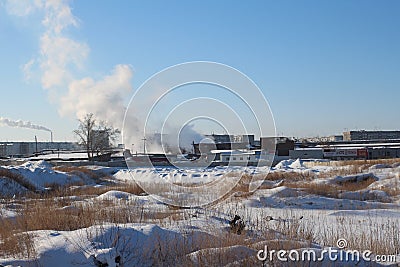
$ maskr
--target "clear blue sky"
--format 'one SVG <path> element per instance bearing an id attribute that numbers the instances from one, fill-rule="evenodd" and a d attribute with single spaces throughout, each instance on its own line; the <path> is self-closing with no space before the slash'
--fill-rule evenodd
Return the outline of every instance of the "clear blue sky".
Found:
<path id="1" fill-rule="evenodd" d="M 132 85 L 134 90 L 149 77 L 164 68 L 179 63 L 197 60 L 214 61 L 227 64 L 245 73 L 260 87 L 269 102 L 275 118 L 278 133 L 290 136 L 320 136 L 340 133 L 345 129 L 400 129 L 400 1 L 232 1 L 81 1 L 65 1 L 70 8 L 78 26 L 70 26 L 63 30 L 63 36 L 85 45 L 86 57 L 78 67 L 67 65 L 75 79 L 91 77 L 95 80 L 109 74 L 117 64 L 129 64 L 133 70 Z M 46 12 L 42 6 L 26 10 L 26 6 L 21 5 L 20 10 L 8 1 L 0 1 L 0 80 L 1 96 L 0 117 L 30 121 L 53 129 L 56 140 L 73 140 L 72 130 L 78 125 L 74 114 L 59 114 L 61 104 L 57 101 L 66 93 L 66 86 L 60 85 L 53 96 L 54 89 L 45 89 L 41 81 L 43 76 L 41 48 L 41 38 L 47 28 L 42 22 Z M 49 139 L 47 132 L 0 126 L 0 140 L 32 140 L 35 134 L 43 140 Z M 35 59 L 28 79 L 24 78 L 23 67 L 30 59 Z"/>

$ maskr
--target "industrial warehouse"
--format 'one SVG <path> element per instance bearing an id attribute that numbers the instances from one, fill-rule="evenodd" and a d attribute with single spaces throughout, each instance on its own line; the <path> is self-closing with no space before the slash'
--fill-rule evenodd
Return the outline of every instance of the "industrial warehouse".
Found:
<path id="1" fill-rule="evenodd" d="M 238 140 L 236 136 L 220 135 L 207 136 L 215 141 L 216 150 L 206 149 L 212 145 L 205 144 L 201 149 L 203 153 L 209 153 L 217 155 L 215 159 L 222 162 L 233 161 L 247 160 L 251 161 L 260 159 L 263 155 L 268 154 L 268 142 L 274 142 L 276 146 L 274 163 L 286 159 L 317 159 L 340 160 L 362 160 L 377 159 L 400 158 L 400 131 L 349 131 L 340 136 L 336 135 L 331 137 L 321 138 L 319 140 L 307 141 L 295 140 L 294 138 L 282 137 L 263 137 L 258 141 L 254 139 L 254 135 L 250 135 L 246 136 L 251 148 L 246 150 L 247 142 L 229 142 L 226 140 Z M 200 144 L 194 144 L 195 154 L 200 155 Z"/>
<path id="2" fill-rule="evenodd" d="M 375 159 L 400 158 L 400 131 L 369 131 L 361 130 L 359 131 L 350 131 L 344 132 L 342 136 L 333 136 L 329 138 L 322 138 L 325 140 L 317 140 L 311 141 L 304 140 L 301 142 L 297 142 L 294 148 L 289 151 L 289 158 L 314 159 L 349 160 L 366 159 Z"/>
<path id="3" fill-rule="evenodd" d="M 270 161 L 272 156 L 274 163 L 287 159 L 322 160 L 361 160 L 395 158 L 400 158 L 400 131 L 348 131 L 340 135 L 318 138 L 298 139 L 286 137 L 262 137 L 257 141 L 254 135 L 237 135 L 217 134 L 205 135 L 203 141 L 198 143 L 192 142 L 192 151 L 181 151 L 181 153 L 152 153 L 148 151 L 134 153 L 122 145 L 117 146 L 91 160 L 106 163 L 113 166 L 125 166 L 125 158 L 129 158 L 134 162 L 140 163 L 144 156 L 149 157 L 153 164 L 162 165 L 170 165 L 171 161 L 175 162 L 203 160 L 214 166 L 223 165 L 257 165 L 262 161 Z M 30 160 L 69 161 L 88 161 L 88 157 L 83 148 L 75 142 L 0 142 L 0 157 L 4 159 L 29 158 Z M 159 135 L 158 138 L 151 137 L 147 138 L 148 142 L 160 142 Z"/>

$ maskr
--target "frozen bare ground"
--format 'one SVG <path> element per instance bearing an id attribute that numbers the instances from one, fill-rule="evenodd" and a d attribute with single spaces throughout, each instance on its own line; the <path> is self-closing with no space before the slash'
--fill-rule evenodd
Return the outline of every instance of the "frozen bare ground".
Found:
<path id="1" fill-rule="evenodd" d="M 305 162 L 297 161 L 282 161 L 269 172 L 267 168 L 227 168 L 219 167 L 205 170 L 190 168 L 182 170 L 167 168 L 139 168 L 131 170 L 90 166 L 86 167 L 53 166 L 46 162 L 28 162 L 18 166 L 0 166 L 0 266 L 354 266 L 398 266 L 400 262 L 400 164 L 394 160 L 374 162 Z M 239 183 L 227 194 L 211 205 L 188 209 L 166 204 L 147 194 L 135 183 L 135 179 L 157 188 L 163 180 L 162 190 L 166 192 L 165 183 L 192 186 L 199 186 L 212 183 L 220 178 L 241 176 Z M 257 191 L 249 192 L 249 182 L 253 177 L 266 178 Z M 360 257 L 352 258 L 351 250 L 361 252 Z M 302 254 L 309 255 L 305 260 L 301 258 Z M 236 215 L 241 218 L 232 222 Z M 211 196 L 198 196 L 207 199 Z"/>

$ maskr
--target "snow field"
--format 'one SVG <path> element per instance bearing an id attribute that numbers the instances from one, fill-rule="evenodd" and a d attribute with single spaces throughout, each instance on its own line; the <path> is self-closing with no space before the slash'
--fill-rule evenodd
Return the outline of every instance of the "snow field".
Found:
<path id="1" fill-rule="evenodd" d="M 37 263 L 43 266 L 94 266 L 96 261 L 113 266 L 123 263 L 127 266 L 152 266 L 162 264 L 180 266 L 260 266 L 256 253 L 266 245 L 272 249 L 311 249 L 318 254 L 326 247 L 336 247 L 336 241 L 345 237 L 349 249 L 370 250 L 375 254 L 395 254 L 400 264 L 400 239 L 399 166 L 395 164 L 375 164 L 368 166 L 331 166 L 315 163 L 311 167 L 299 160 L 281 162 L 271 170 L 259 190 L 250 193 L 246 187 L 247 180 L 241 180 L 240 185 L 214 205 L 190 209 L 182 209 L 162 203 L 151 195 L 126 189 L 136 180 L 152 184 L 155 190 L 160 179 L 169 184 L 195 186 L 212 183 L 223 177 L 232 177 L 236 175 L 265 176 L 268 171 L 264 168 L 240 167 L 230 169 L 219 167 L 205 170 L 193 169 L 180 170 L 167 168 L 150 169 L 140 168 L 129 171 L 124 169 L 89 167 L 84 170 L 56 169 L 46 162 L 31 162 L 18 166 L 0 167 L 21 176 L 39 191 L 32 197 L 24 194 L 29 190 L 8 177 L 1 177 L 0 223 L 3 227 L 0 231 L 0 264 L 4 266 L 26 266 Z M 236 215 L 240 215 L 246 226 L 244 233 L 240 235 L 230 232 L 229 221 Z M 65 192 L 42 195 L 42 192 L 53 192 L 47 186 L 56 185 L 69 189 Z M 362 260 L 357 266 L 380 266 L 384 263 L 368 263 Z M 332 263 L 325 257 L 322 263 L 310 263 L 310 267 Z M 356 262 L 336 262 L 336 266 L 349 266 Z M 13 244 L 21 244 L 11 250 Z M 160 188 L 166 192 L 170 187 Z M 106 178 L 98 179 L 103 174 Z"/>

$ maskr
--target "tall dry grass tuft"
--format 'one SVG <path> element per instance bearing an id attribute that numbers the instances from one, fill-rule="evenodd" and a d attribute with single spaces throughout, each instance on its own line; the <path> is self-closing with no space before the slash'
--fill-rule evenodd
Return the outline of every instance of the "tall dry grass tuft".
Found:
<path id="1" fill-rule="evenodd" d="M 0 257 L 9 257 L 26 258 L 30 259 L 35 257 L 36 255 L 33 238 L 33 234 L 28 232 L 23 232 L 16 229 L 16 223 L 9 219 L 0 218 L 0 223 Z"/>
<path id="2" fill-rule="evenodd" d="M 366 160 L 351 160 L 333 161 L 329 161 L 321 162 L 323 161 L 311 162 L 305 162 L 304 164 L 309 167 L 316 166 L 328 166 L 337 167 L 350 166 L 354 166 L 364 168 L 368 168 L 374 165 L 381 164 L 386 164 L 388 165 L 398 163 L 400 162 L 400 159 L 396 158 L 392 158 L 394 159 L 386 159 Z"/>
<path id="3" fill-rule="evenodd" d="M 97 182 L 98 183 L 112 179 L 112 177 L 105 173 L 101 171 L 95 171 L 82 166 L 59 166 L 52 168 L 57 171 L 64 172 L 74 175 L 75 175 L 84 179 L 88 177 Z"/>
<path id="4" fill-rule="evenodd" d="M 90 198 L 86 194 L 93 194 L 91 197 L 104 193 L 110 190 L 118 190 L 138 194 L 144 192 L 141 188 L 134 184 L 126 185 L 119 185 L 98 189 L 91 187 L 82 191 L 73 192 L 65 188 L 61 188 L 56 191 L 52 191 L 41 195 L 31 195 L 31 197 L 23 201 L 18 199 L 14 200 L 2 200 L 3 204 L 18 207 L 16 210 L 18 215 L 12 218 L 0 218 L 0 256 L 12 256 L 18 258 L 30 258 L 35 257 L 35 254 L 32 231 L 39 230 L 46 230 L 69 231 L 84 228 L 104 222 L 119 223 L 148 222 L 152 221 L 157 217 L 162 218 L 159 214 L 157 210 L 151 211 L 144 209 L 143 204 L 135 201 L 120 201 L 106 200 L 78 201 Z M 172 214 L 164 214 L 164 219 Z"/>
<path id="5" fill-rule="evenodd" d="M 311 194 L 328 197 L 337 198 L 339 197 L 340 193 L 347 191 L 356 191 L 360 190 L 365 189 L 376 180 L 372 178 L 369 178 L 363 181 L 357 182 L 348 181 L 340 184 L 324 183 L 307 182 L 303 181 L 299 182 L 285 182 L 285 186 L 292 188 L 296 188 Z"/>
<path id="6" fill-rule="evenodd" d="M 72 196 L 98 195 L 103 194 L 109 191 L 114 190 L 121 191 L 129 193 L 136 195 L 140 195 L 145 193 L 145 192 L 139 185 L 134 182 L 129 182 L 131 183 L 117 184 L 109 185 L 96 187 L 92 186 L 87 186 L 77 187 L 73 189 L 68 189 L 66 193 L 62 193 L 62 194 Z"/>
<path id="7" fill-rule="evenodd" d="M 323 245 L 335 246 L 338 239 L 343 238 L 348 241 L 348 249 L 363 251 L 368 250 L 372 251 L 374 254 L 387 255 L 397 254 L 400 253 L 399 249 L 400 245 L 400 225 L 398 220 L 388 218 L 385 220 L 377 215 L 371 214 L 368 219 L 361 220 L 356 217 L 348 216 L 337 216 L 335 224 L 327 224 L 323 225 L 323 234 L 319 234 L 318 242 Z M 320 221 L 316 223 L 320 226 Z"/>
<path id="8" fill-rule="evenodd" d="M 274 172 L 269 172 L 267 176 L 266 177 L 267 180 L 274 181 L 282 180 L 287 181 L 285 180 L 296 181 L 306 181 L 315 179 L 317 177 L 316 174 L 311 171 L 296 172 L 292 171 L 272 171 Z"/>

